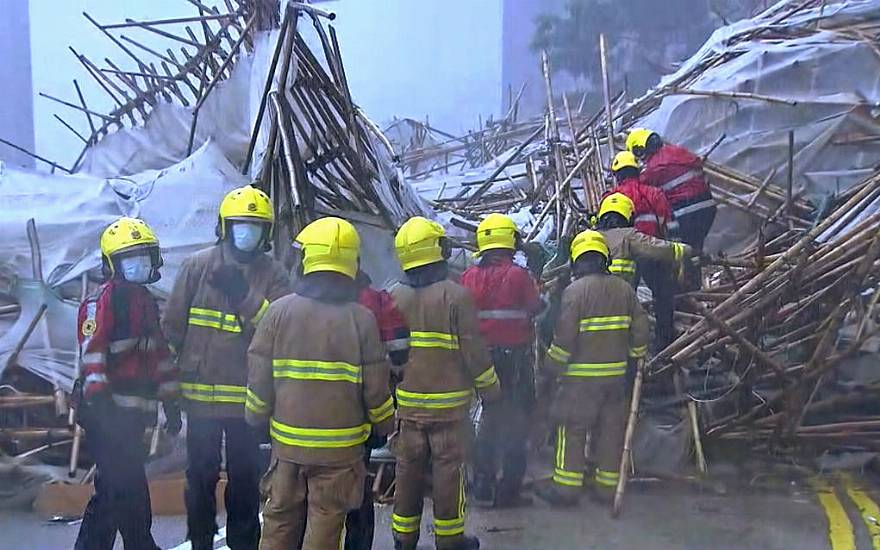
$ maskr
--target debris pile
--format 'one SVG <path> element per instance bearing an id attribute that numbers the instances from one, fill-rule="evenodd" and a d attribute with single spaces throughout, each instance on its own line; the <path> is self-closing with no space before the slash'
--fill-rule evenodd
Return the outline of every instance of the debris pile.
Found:
<path id="1" fill-rule="evenodd" d="M 877 352 L 877 305 L 880 289 L 880 172 L 850 190 L 840 203 L 809 230 L 788 229 L 771 236 L 759 235 L 759 243 L 739 255 L 719 258 L 702 290 L 679 296 L 678 323 L 684 334 L 652 359 L 650 374 L 656 379 L 682 368 L 689 373 L 691 399 L 700 402 L 704 431 L 708 438 L 753 439 L 763 446 L 798 443 L 827 448 L 842 444 L 863 445 L 872 450 L 880 449 L 875 411 L 860 406 L 876 400 L 880 386 L 872 373 L 861 376 L 846 367 L 860 355 Z"/>

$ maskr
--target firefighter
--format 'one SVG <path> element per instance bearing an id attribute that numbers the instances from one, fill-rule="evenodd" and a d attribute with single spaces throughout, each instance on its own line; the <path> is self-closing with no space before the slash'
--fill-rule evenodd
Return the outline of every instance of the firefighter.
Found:
<path id="1" fill-rule="evenodd" d="M 634 216 L 633 225 L 638 231 L 653 237 L 664 238 L 667 233 L 667 226 L 672 220 L 672 214 L 665 196 L 661 190 L 643 183 L 640 177 L 640 168 L 635 155 L 628 151 L 621 151 L 614 157 L 611 167 L 617 185 L 610 193 L 621 193 L 630 198 L 634 205 Z"/>
<path id="2" fill-rule="evenodd" d="M 512 262 L 519 238 L 516 225 L 508 216 L 495 213 L 488 215 L 478 226 L 476 234 L 480 262 L 465 271 L 461 278 L 462 285 L 472 292 L 478 311 L 480 332 L 489 349 L 502 389 L 502 397 L 498 404 L 484 413 L 476 441 L 474 497 L 478 500 L 492 502 L 497 508 L 529 504 L 529 500 L 519 494 L 526 469 L 530 413 L 535 401 L 535 384 L 530 349 L 533 338 L 532 318 L 544 308 L 535 282 L 528 271 Z M 496 486 L 497 462 L 500 457 L 502 474 Z"/>
<path id="3" fill-rule="evenodd" d="M 247 421 L 254 427 L 269 431 L 274 452 L 264 486 L 264 526 L 260 550 L 325 550 L 339 548 L 347 512 L 361 506 L 366 473 L 363 458 L 368 437 L 386 437 L 393 427 L 394 404 L 389 389 L 389 367 L 375 318 L 368 309 L 358 304 L 358 288 L 355 282 L 360 242 L 356 229 L 345 220 L 328 216 L 311 223 L 300 232 L 295 241 L 303 252 L 303 277 L 298 280 L 294 293 L 273 303 L 258 327 L 248 353 Z"/>
<path id="4" fill-rule="evenodd" d="M 661 189 L 665 195 L 673 214 L 673 234 L 692 247 L 697 255 L 702 254 L 704 243 L 715 219 L 717 208 L 703 170 L 703 160 L 686 149 L 676 145 L 664 143 L 659 134 L 645 128 L 635 128 L 628 134 L 626 142 L 627 150 L 633 153 L 643 164 L 642 180 L 647 184 Z M 689 288 L 700 288 L 700 269 L 694 264 L 689 264 L 686 275 Z"/>
<path id="5" fill-rule="evenodd" d="M 358 302 L 372 312 L 379 329 L 379 334 L 392 365 L 392 370 L 402 369 L 408 359 L 409 347 L 409 331 L 400 312 L 395 306 L 388 291 L 374 289 L 371 285 L 372 281 L 366 273 L 359 270 L 355 279 L 359 289 Z M 350 512 L 346 518 L 345 550 L 369 550 L 372 546 L 375 522 L 372 488 L 372 480 L 365 476 L 364 485 L 364 496 L 360 507 Z M 387 438 L 372 436 L 367 440 L 364 458 L 365 466 L 369 465 L 372 450 L 384 446 Z M 395 385 L 394 381 L 397 377 L 392 371 L 391 378 L 391 387 Z"/>
<path id="6" fill-rule="evenodd" d="M 637 359 L 646 353 L 649 328 L 647 318 L 638 301 L 634 289 L 623 279 L 609 273 L 609 249 L 601 233 L 589 229 L 577 234 L 571 245 L 571 259 L 574 282 L 565 289 L 553 342 L 547 353 L 549 360 L 544 364 L 549 376 L 558 378 L 557 394 L 553 402 L 551 414 L 556 423 L 556 452 L 552 482 L 537 487 L 537 494 L 552 504 L 565 506 L 576 504 L 585 480 L 585 464 L 584 449 L 588 433 L 590 436 L 590 459 L 597 465 L 593 474 L 594 494 L 604 502 L 610 499 L 618 480 L 618 470 L 622 450 L 626 417 L 625 397 L 627 390 L 624 380 L 629 359 Z"/>
<path id="7" fill-rule="evenodd" d="M 653 293 L 656 322 L 654 346 L 658 349 L 666 347 L 674 338 L 673 318 L 675 283 L 693 252 L 689 245 L 656 238 L 638 231 L 633 227 L 634 203 L 623 193 L 614 193 L 604 198 L 600 206 L 597 228 L 604 236 L 609 247 L 612 259 L 610 267 L 611 272 L 624 278 L 636 287 L 639 275 L 644 276 Z"/>
<path id="8" fill-rule="evenodd" d="M 100 240 L 105 282 L 94 296 L 85 301 L 79 309 L 77 334 L 81 352 L 82 374 L 74 393 L 79 423 L 86 431 L 86 442 L 97 466 L 95 491 L 86 508 L 75 546 L 75 550 L 104 550 L 113 547 L 117 531 L 121 534 L 126 550 L 158 550 L 150 531 L 152 520 L 149 492 L 144 469 L 146 454 L 144 442 L 145 428 L 156 423 L 157 399 L 163 400 L 167 431 L 175 436 L 181 429 L 180 413 L 176 403 L 179 388 L 176 369 L 170 359 L 170 351 L 160 329 L 158 306 L 145 285 L 156 282 L 160 277 L 161 259 L 158 240 L 152 230 L 141 220 L 123 217 L 111 224 L 103 233 Z"/>
<path id="9" fill-rule="evenodd" d="M 219 210 L 216 245 L 196 253 L 183 262 L 166 308 L 163 327 L 172 347 L 177 350 L 182 379 L 181 389 L 188 420 L 187 439 L 188 463 L 185 495 L 188 535 L 194 550 L 211 549 L 217 529 L 215 491 L 221 467 L 221 447 L 225 441 L 227 544 L 233 550 L 254 550 L 259 542 L 259 488 L 260 470 L 259 439 L 248 427 L 244 420 L 247 372 L 247 349 L 255 330 L 271 303 L 290 292 L 289 278 L 284 268 L 265 253 L 270 246 L 274 217 L 271 201 L 265 193 L 249 185 L 232 191 L 222 200 Z"/>
<path id="10" fill-rule="evenodd" d="M 396 549 L 414 550 L 418 541 L 428 473 L 433 479 L 434 526 L 435 544 L 438 549 L 472 550 L 479 548 L 479 539 L 465 535 L 465 461 L 472 430 L 467 419 L 474 391 L 480 394 L 485 405 L 500 396 L 500 387 L 491 359 L 479 333 L 477 314 L 473 299 L 465 288 L 447 279 L 450 248 L 442 225 L 421 217 L 413 217 L 402 225 L 395 237 L 395 249 L 406 279 L 390 290 L 410 329 L 410 357 L 396 391 L 398 407 L 398 431 L 392 446 L 397 459 L 395 500 L 392 518 L 392 528 Z"/>

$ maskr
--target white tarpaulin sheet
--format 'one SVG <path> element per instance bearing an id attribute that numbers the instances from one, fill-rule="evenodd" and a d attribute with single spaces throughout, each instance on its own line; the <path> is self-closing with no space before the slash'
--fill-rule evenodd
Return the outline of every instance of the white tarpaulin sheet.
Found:
<path id="1" fill-rule="evenodd" d="M 17 363 L 68 391 L 72 383 L 77 302 L 62 300 L 56 289 L 62 284 L 79 278 L 83 272 L 98 269 L 101 264 L 99 242 L 100 234 L 108 224 L 122 215 L 141 217 L 152 227 L 160 240 L 164 262 L 161 281 L 152 286 L 160 294 L 169 292 L 181 263 L 186 256 L 214 242 L 218 203 L 228 190 L 246 183 L 246 178 L 237 172 L 210 140 L 190 157 L 163 170 L 151 170 L 123 179 L 103 179 L 82 175 L 64 176 L 4 169 L 0 173 L 0 230 L 5 237 L 0 242 L 0 292 L 14 296 L 22 309 L 17 321 L 0 336 L 0 372 L 5 366 L 12 350 L 25 334 L 28 325 L 44 302 L 49 307 L 29 339 Z M 35 220 L 42 256 L 42 267 L 47 286 L 32 280 L 31 256 L 25 225 L 30 217 Z"/>
<path id="2" fill-rule="evenodd" d="M 0 243 L 0 274 L 28 277 L 32 276 L 30 251 L 26 230 L 27 219 L 35 220 L 42 256 L 44 277 L 51 287 L 78 278 L 83 271 L 100 267 L 99 237 L 104 228 L 115 219 L 124 215 L 142 218 L 153 228 L 160 240 L 164 259 L 163 278 L 155 287 L 161 291 L 169 291 L 178 266 L 185 256 L 215 240 L 214 229 L 219 201 L 227 191 L 248 182 L 246 177 L 239 174 L 212 142 L 208 142 L 190 157 L 163 170 L 151 170 L 126 178 L 105 179 L 81 175 L 64 176 L 14 170 L 4 167 L 0 173 L 0 209 L 4 214 L 0 221 L 0 231 L 4 238 Z"/>
<path id="3" fill-rule="evenodd" d="M 672 87 L 708 59 L 723 55 L 731 59 L 707 69 L 685 88 L 702 92 L 732 92 L 757 95 L 766 99 L 736 98 L 699 95 L 667 95 L 657 109 L 634 125 L 652 128 L 670 142 L 679 143 L 695 151 L 705 151 L 722 135 L 727 136 L 709 159 L 762 180 L 772 174 L 771 183 L 781 188 L 787 187 L 788 133 L 794 131 L 794 189 L 803 191 L 802 197 L 818 202 L 819 197 L 845 189 L 869 176 L 880 162 L 880 110 L 880 56 L 871 40 L 862 40 L 845 28 L 851 25 L 880 20 L 880 2 L 869 0 L 851 0 L 804 11 L 780 21 L 780 13 L 794 8 L 791 2 L 780 4 L 758 16 L 717 30 L 702 48 L 675 73 L 664 78 L 657 88 Z M 743 216 L 730 217 L 726 207 L 720 211 L 715 233 L 735 228 L 740 232 L 756 220 Z M 770 28 L 773 32 L 748 39 L 749 32 Z"/>

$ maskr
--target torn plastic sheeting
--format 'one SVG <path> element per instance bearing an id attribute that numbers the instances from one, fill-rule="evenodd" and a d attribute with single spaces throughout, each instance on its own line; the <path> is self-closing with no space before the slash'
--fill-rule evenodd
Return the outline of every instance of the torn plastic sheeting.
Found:
<path id="1" fill-rule="evenodd" d="M 76 343 L 75 334 L 78 306 L 76 302 L 61 299 L 59 295 L 40 282 L 30 279 L 18 279 L 10 291 L 11 295 L 16 298 L 21 307 L 20 315 L 11 328 L 0 337 L 0 376 L 6 367 L 14 349 L 24 336 L 28 327 L 44 303 L 48 306 L 19 355 L 17 361 L 22 367 L 68 392 L 72 390 L 75 373 L 74 367 Z"/>
<path id="2" fill-rule="evenodd" d="M 880 22 L 880 3 L 853 0 L 800 12 L 778 23 L 779 16 L 792 8 L 783 1 L 753 19 L 742 21 L 716 31 L 697 54 L 648 94 L 669 92 L 679 81 L 700 70 L 701 65 L 724 54 L 731 57 L 704 70 L 686 88 L 702 92 L 734 92 L 766 97 L 782 101 L 683 94 L 664 95 L 659 107 L 635 124 L 656 130 L 670 142 L 679 143 L 695 151 L 704 151 L 722 135 L 727 137 L 710 156 L 713 161 L 762 180 L 771 176 L 771 184 L 780 189 L 787 188 L 788 133 L 794 131 L 794 192 L 816 203 L 823 196 L 842 191 L 863 180 L 866 172 L 872 172 L 880 160 L 880 133 L 874 110 L 880 102 L 880 57 L 868 42 L 826 29 L 838 29 L 860 22 Z M 761 220 L 722 205 L 706 247 L 708 251 L 735 250 L 751 239 Z M 749 33 L 768 28 L 780 30 L 771 37 L 749 37 Z M 812 24 L 821 18 L 821 31 Z"/>
<path id="3" fill-rule="evenodd" d="M 68 176 L 4 169 L 0 175 L 0 209 L 5 213 L 0 222 L 0 230 L 5 237 L 0 243 L 0 265 L 5 276 L 32 277 L 31 258 L 26 231 L 26 220 L 35 218 L 43 261 L 43 272 L 48 284 L 53 287 L 78 278 L 83 272 L 101 267 L 99 240 L 105 227 L 122 215 L 141 217 L 153 228 L 159 238 L 165 263 L 162 270 L 163 278 L 153 287 L 162 292 L 169 292 L 179 265 L 186 256 L 216 240 L 215 229 L 218 204 L 227 191 L 248 182 L 226 159 L 218 147 L 209 141 L 187 159 L 161 171 L 148 171 L 125 179 L 105 180 L 79 174 Z"/>
<path id="4" fill-rule="evenodd" d="M 34 218 L 40 245 L 44 277 L 50 285 L 59 284 L 63 280 L 78 276 L 83 268 L 69 276 L 70 265 L 82 262 L 93 268 L 99 265 L 99 257 L 96 253 L 99 237 L 104 228 L 127 211 L 124 201 L 107 181 L 80 175 L 66 176 L 19 170 L 0 164 L 0 211 L 4 212 L 0 220 L 0 276 L 32 278 L 31 252 L 26 230 L 27 220 Z"/>

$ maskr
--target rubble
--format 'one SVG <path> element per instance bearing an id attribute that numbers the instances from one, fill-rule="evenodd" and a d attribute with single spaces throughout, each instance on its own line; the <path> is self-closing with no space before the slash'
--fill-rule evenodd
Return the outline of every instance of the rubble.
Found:
<path id="1" fill-rule="evenodd" d="M 548 295 L 563 286 L 567 275 L 565 241 L 586 224 L 611 184 L 607 167 L 629 128 L 645 125 L 703 155 L 714 197 L 721 205 L 710 256 L 704 257 L 704 288 L 678 296 L 675 316 L 680 336 L 651 360 L 646 375 L 647 410 L 686 408 L 694 444 L 746 440 L 759 450 L 823 452 L 841 447 L 880 450 L 880 417 L 864 406 L 877 398 L 880 381 L 847 377 L 847 362 L 877 352 L 878 300 L 880 296 L 880 177 L 874 112 L 880 96 L 834 93 L 837 54 L 843 47 L 857 48 L 865 74 L 877 74 L 880 7 L 866 0 L 780 2 L 756 17 L 719 30 L 695 56 L 646 95 L 634 100 L 606 88 L 601 108 L 590 112 L 586 98 L 556 97 L 547 58 L 542 59 L 548 112 L 541 118 L 521 119 L 518 105 L 522 90 L 509 96 L 507 113 L 460 137 L 423 122 L 405 118 L 382 130 L 358 107 L 349 90 L 330 12 L 291 1 L 278 21 L 259 8 L 272 2 L 236 1 L 225 14 L 190 0 L 199 13 L 185 20 L 94 24 L 140 67 L 136 72 L 101 67 L 73 52 L 117 106 L 110 114 L 91 111 L 77 83 L 75 101 L 50 98 L 87 118 L 91 131 L 71 176 L 39 176 L 40 200 L 61 204 L 67 224 L 34 224 L 43 242 L 45 275 L 28 270 L 40 247 L 30 248 L 20 214 L 1 249 L 4 282 L 0 322 L 13 327 L 0 341 L 0 369 L 8 385 L 0 387 L 0 446 L 8 453 L 63 461 L 73 440 L 64 396 L 75 374 L 73 335 L 56 327 L 71 326 L 76 299 L 95 284 L 100 260 L 94 249 L 101 227 L 116 215 L 139 213 L 171 240 L 164 270 L 167 284 L 184 254 L 213 240 L 213 206 L 225 189 L 255 178 L 270 191 L 279 219 L 275 253 L 287 261 L 290 237 L 312 218 L 331 213 L 351 218 L 364 237 L 364 267 L 381 287 L 399 276 L 392 254 L 391 233 L 408 215 L 430 215 L 442 221 L 461 249 L 470 249 L 477 221 L 491 211 L 509 212 L 531 242 L 541 243 L 546 253 L 535 268 Z M 213 173 L 189 204 L 165 212 L 170 193 L 185 173 Z M 119 29 L 161 34 L 186 51 L 152 51 Z M 801 89 L 805 80 L 791 77 L 786 50 L 804 57 L 821 89 Z M 88 190 L 99 205 L 85 213 L 71 198 L 72 184 Z M 767 49 L 774 57 L 771 91 L 755 67 Z M 201 28 L 177 35 L 165 26 L 188 24 Z M 4 168 L 0 175 L 0 196 L 5 180 L 26 176 Z M 188 231 L 170 231 L 185 218 Z"/>

